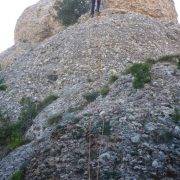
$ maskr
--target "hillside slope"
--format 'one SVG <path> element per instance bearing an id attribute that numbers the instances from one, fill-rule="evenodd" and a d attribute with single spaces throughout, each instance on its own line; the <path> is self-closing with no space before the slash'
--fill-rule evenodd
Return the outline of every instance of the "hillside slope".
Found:
<path id="1" fill-rule="evenodd" d="M 0 76 L 4 78 L 7 87 L 6 91 L 0 91 L 0 108 L 6 110 L 11 121 L 16 121 L 23 108 L 21 98 L 30 96 L 34 102 L 40 102 L 50 94 L 57 94 L 58 98 L 52 102 L 42 107 L 32 122 L 27 122 L 28 129 L 24 137 L 28 143 L 7 154 L 0 162 L 0 178 L 7 179 L 15 172 L 22 169 L 25 179 L 70 179 L 74 180 L 85 179 L 108 179 L 152 179 L 168 177 L 178 179 L 180 170 L 178 164 L 180 133 L 178 115 L 176 111 L 179 106 L 179 64 L 180 42 L 180 24 L 163 22 L 140 14 L 119 12 L 114 14 L 110 12 L 106 15 L 75 24 L 41 43 L 32 45 L 24 43 L 21 48 L 17 45 L 8 50 L 0 56 L 1 71 Z M 136 63 L 147 63 L 149 58 L 154 61 L 150 69 L 150 78 L 141 89 L 136 89 L 133 85 L 135 78 L 132 74 L 125 74 L 126 69 Z M 109 80 L 112 76 L 113 71 L 116 75 L 113 80 Z M 0 152 L 0 157 L 4 156 Z"/>
<path id="2" fill-rule="evenodd" d="M 108 96 L 100 96 L 93 102 L 86 104 L 79 102 L 74 100 L 74 106 L 70 106 L 62 112 L 62 108 L 58 102 L 53 103 L 42 111 L 34 121 L 34 140 L 29 144 L 21 147 L 11 153 L 0 161 L 0 176 L 5 179 L 17 170 L 22 169 L 25 179 L 70 179 L 74 180 L 83 179 L 88 179 L 88 175 L 93 179 L 97 179 L 97 172 L 100 179 L 138 179 L 169 178 L 178 179 L 179 175 L 179 166 L 178 159 L 179 153 L 180 135 L 179 120 L 174 118 L 175 108 L 179 106 L 179 71 L 176 65 L 161 62 L 154 65 L 151 70 L 151 83 L 145 85 L 144 89 L 136 90 L 132 85 L 133 79 L 131 75 L 120 75 L 114 84 L 110 85 Z M 48 121 L 55 117 L 55 121 Z M 66 103 L 68 99 L 63 99 Z M 37 127 L 42 125 L 42 129 Z M 62 101 L 61 97 L 58 101 Z M 39 130 L 41 134 L 39 137 Z"/>
<path id="3" fill-rule="evenodd" d="M 140 61 L 147 58 L 155 58 L 169 54 L 176 54 L 179 52 L 180 42 L 180 26 L 176 24 L 164 24 L 158 21 L 136 14 L 120 14 L 105 16 L 100 19 L 93 19 L 71 27 L 49 39 L 49 40 L 36 46 L 36 48 L 31 49 L 19 56 L 12 56 L 12 64 L 4 69 L 0 72 L 5 79 L 9 90 L 5 93 L 0 92 L 1 106 L 7 107 L 12 113 L 14 118 L 14 112 L 18 112 L 17 102 L 21 99 L 22 96 L 30 96 L 34 98 L 41 98 L 41 99 L 51 92 L 57 92 L 68 85 L 72 86 L 80 82 L 84 86 L 89 78 L 101 82 L 107 75 L 111 69 L 116 69 L 117 72 L 121 72 L 129 63 Z M 50 80 L 51 75 L 58 76 L 55 81 Z M 4 59 L 6 62 L 6 56 Z M 9 98 L 11 100 L 7 102 Z"/>

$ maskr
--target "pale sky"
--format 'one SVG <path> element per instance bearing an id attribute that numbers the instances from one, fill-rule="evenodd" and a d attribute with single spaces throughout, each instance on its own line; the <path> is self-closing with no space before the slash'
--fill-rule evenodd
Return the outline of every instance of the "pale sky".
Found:
<path id="1" fill-rule="evenodd" d="M 1 23 L 0 30 L 0 52 L 6 49 L 14 44 L 14 30 L 16 22 L 19 16 L 20 16 L 24 9 L 30 5 L 34 4 L 40 0 L 0 0 L 0 25 Z M 174 0 L 175 2 L 176 8 L 179 15 L 179 23 L 180 21 L 180 0 Z"/>

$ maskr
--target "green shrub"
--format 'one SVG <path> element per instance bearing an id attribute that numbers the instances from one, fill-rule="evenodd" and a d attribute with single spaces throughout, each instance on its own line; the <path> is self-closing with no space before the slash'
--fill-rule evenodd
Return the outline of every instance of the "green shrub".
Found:
<path id="1" fill-rule="evenodd" d="M 6 91 L 7 87 L 7 85 L 5 84 L 1 84 L 0 87 L 0 91 Z"/>
<path id="2" fill-rule="evenodd" d="M 85 133 L 84 129 L 82 127 L 78 126 L 76 126 L 72 131 L 72 138 L 77 140 L 81 138 L 82 138 Z"/>
<path id="3" fill-rule="evenodd" d="M 7 142 L 8 143 L 7 146 L 12 149 L 14 149 L 24 144 L 25 142 L 23 138 L 23 134 L 24 136 L 22 129 L 23 124 L 19 121 L 15 123 L 11 123 L 9 127 L 10 127 L 10 136 Z"/>
<path id="4" fill-rule="evenodd" d="M 176 123 L 180 122 L 180 109 L 176 108 L 175 107 L 174 113 L 172 117 L 173 121 Z"/>
<path id="5" fill-rule="evenodd" d="M 32 125 L 32 121 L 39 113 L 39 112 L 58 98 L 58 96 L 52 94 L 52 95 L 47 96 L 42 102 L 33 102 L 31 98 L 27 97 L 23 97 L 20 102 L 20 103 L 23 107 L 21 111 L 20 115 L 18 119 L 20 124 L 21 124 L 21 131 L 24 132 L 28 129 L 27 128 L 31 126 Z M 55 117 L 51 119 L 50 118 L 49 123 L 52 123 L 53 119 L 55 122 Z"/>
<path id="6" fill-rule="evenodd" d="M 23 107 L 22 106 L 21 112 L 19 116 L 18 121 L 17 123 L 19 128 L 22 133 L 26 133 L 25 132 L 32 124 L 33 119 L 36 117 L 39 112 L 38 109 L 38 104 L 31 99 L 32 98 L 27 97 L 23 97 L 20 102 L 20 103 Z"/>
<path id="7" fill-rule="evenodd" d="M 23 172 L 19 170 L 20 171 L 16 171 L 11 177 L 11 180 L 23 180 Z"/>
<path id="8" fill-rule="evenodd" d="M 68 26 L 77 22 L 78 19 L 81 15 L 86 13 L 89 9 L 89 4 L 87 0 L 63 0 L 63 1 L 60 6 L 61 6 L 61 7 L 58 14 L 59 14 L 59 17 L 63 24 L 63 25 Z"/>
<path id="9" fill-rule="evenodd" d="M 54 101 L 59 98 L 58 97 L 58 96 L 54 94 L 52 94 L 48 95 L 42 102 L 39 102 L 37 107 L 38 111 L 40 111 L 45 108 L 45 107 L 49 105 Z"/>
<path id="10" fill-rule="evenodd" d="M 30 98 L 22 98 L 21 102 L 20 102 L 22 106 L 23 106 L 19 117 L 17 122 L 14 123 L 10 123 L 10 121 L 8 117 L 4 118 L 6 117 L 1 113 L 0 117 L 1 121 L 3 121 L 2 125 L 0 129 L 0 144 L 7 146 L 12 149 L 13 149 L 20 146 L 25 143 L 23 136 L 27 129 L 32 123 L 32 121 L 37 114 L 37 110 L 36 105 Z"/>
<path id="11" fill-rule="evenodd" d="M 11 133 L 10 126 L 10 121 L 9 117 L 8 117 L 6 112 L 0 110 L 0 145 L 4 145 L 6 143 L 7 139 L 8 136 L 9 138 Z"/>
<path id="12" fill-rule="evenodd" d="M 164 143 L 168 143 L 172 141 L 173 140 L 173 136 L 172 132 L 171 132 L 166 129 L 161 129 L 159 130 L 154 132 L 153 135 L 153 139 L 155 143 L 161 143 L 159 144 Z"/>
<path id="13" fill-rule="evenodd" d="M 103 86 L 99 91 L 100 94 L 104 97 L 108 94 L 110 90 L 109 86 L 105 85 L 107 86 Z"/>
<path id="14" fill-rule="evenodd" d="M 5 82 L 4 78 L 1 78 L 0 76 L 0 84 L 4 84 Z"/>
<path id="15" fill-rule="evenodd" d="M 31 98 L 27 97 L 23 97 L 20 102 L 20 103 L 22 106 L 22 108 L 19 116 L 17 122 L 14 123 L 10 123 L 9 117 L 4 113 L 0 111 L 0 144 L 3 145 L 7 146 L 12 149 L 16 148 L 24 144 L 25 143 L 24 136 L 24 135 L 28 128 L 32 125 L 33 121 L 33 119 L 37 116 L 40 111 L 55 100 L 58 98 L 56 97 L 58 96 L 50 95 L 41 102 L 40 103 L 34 102 Z M 57 119 L 57 117 L 53 117 L 53 118 L 49 120 L 49 123 L 55 123 L 55 122 Z"/>
<path id="16" fill-rule="evenodd" d="M 58 133 L 57 132 L 61 134 L 62 135 L 64 135 L 66 132 L 66 126 L 58 125 L 55 127 L 54 133 Z"/>
<path id="17" fill-rule="evenodd" d="M 180 69 L 180 58 L 177 63 L 177 68 Z"/>
<path id="18" fill-rule="evenodd" d="M 89 92 L 83 95 L 83 96 L 86 100 L 86 101 L 90 103 L 91 102 L 95 101 L 96 99 L 99 95 L 100 94 L 96 91 L 91 91 L 93 92 Z"/>
<path id="19" fill-rule="evenodd" d="M 61 118 L 62 120 L 62 114 L 55 114 L 55 115 L 49 118 L 48 121 L 48 125 L 53 125 L 58 123 Z"/>
<path id="20" fill-rule="evenodd" d="M 118 79 L 118 77 L 114 75 L 111 75 L 109 78 L 109 83 L 112 84 Z"/>
<path id="21" fill-rule="evenodd" d="M 132 65 L 127 71 L 127 72 L 132 74 L 134 77 L 133 83 L 133 87 L 137 89 L 145 87 L 144 86 L 144 84 L 149 83 L 151 80 L 150 69 L 151 71 L 151 65 L 150 65 L 146 63 L 136 63 Z"/>
<path id="22" fill-rule="evenodd" d="M 9 122 L 9 118 L 7 112 L 5 111 L 0 110 L 0 124 L 6 123 L 8 120 Z"/>
<path id="23" fill-rule="evenodd" d="M 104 129 L 103 134 L 109 136 L 111 133 L 111 128 L 110 121 L 105 121 L 104 124 Z"/>
<path id="24" fill-rule="evenodd" d="M 165 55 L 167 56 L 162 56 L 161 59 L 160 57 L 158 61 L 161 62 L 175 62 L 177 64 L 177 68 L 180 69 L 180 55 Z"/>
<path id="25" fill-rule="evenodd" d="M 112 84 L 118 79 L 118 75 L 116 71 L 115 70 L 111 70 L 110 72 L 109 79 L 110 80 L 108 80 L 110 84 Z"/>
<path id="26" fill-rule="evenodd" d="M 7 84 L 6 86 L 5 82 L 3 78 L 0 78 L 0 91 L 5 91 L 7 88 Z"/>
<path id="27" fill-rule="evenodd" d="M 19 124 L 20 123 L 13 123 L 13 124 L 8 122 L 4 124 L 0 129 L 0 144 L 3 145 L 4 145 L 12 149 L 16 149 L 14 148 L 21 146 L 23 143 L 24 145 L 23 135 L 20 129 Z"/>
<path id="28" fill-rule="evenodd" d="M 21 133 L 19 130 L 19 125 L 21 124 L 17 123 L 10 123 L 10 119 L 9 118 L 5 113 L 1 111 L 0 114 L 0 121 L 1 125 L 0 130 L 0 144 L 3 145 L 7 145 L 8 147 L 13 149 L 17 147 L 21 144 L 23 144 Z"/>
<path id="29" fill-rule="evenodd" d="M 59 141 L 59 140 L 63 135 L 67 133 L 67 126 L 62 125 L 58 124 L 59 125 L 55 126 L 55 130 L 54 128 L 51 135 L 51 139 Z"/>
<path id="30" fill-rule="evenodd" d="M 180 60 L 180 55 L 167 55 L 160 57 L 158 60 L 158 62 L 170 62 L 175 61 L 176 62 Z"/>
<path id="31" fill-rule="evenodd" d="M 20 102 L 23 107 L 22 108 L 19 118 L 18 118 L 17 122 L 13 123 L 10 123 L 10 120 L 7 118 L 4 122 L 1 128 L 0 129 L 0 143 L 7 146 L 12 149 L 16 148 L 20 146 L 25 143 L 24 138 L 24 134 L 28 128 L 29 127 L 32 125 L 32 121 L 36 116 L 38 112 L 37 109 L 37 105 L 29 98 L 22 98 L 21 102 Z M 2 120 L 2 116 L 1 114 L 1 118 Z"/>

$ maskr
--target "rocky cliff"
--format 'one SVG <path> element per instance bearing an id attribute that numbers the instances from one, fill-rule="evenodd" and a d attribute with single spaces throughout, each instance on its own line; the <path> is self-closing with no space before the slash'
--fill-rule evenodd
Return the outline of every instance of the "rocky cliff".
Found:
<path id="1" fill-rule="evenodd" d="M 39 29 L 34 29 L 37 33 L 32 32 L 28 41 L 21 41 L 25 36 L 21 39 L 12 47 L 0 55 L 0 78 L 4 80 L 0 84 L 4 89 L 0 91 L 0 109 L 8 113 L 6 115 L 0 114 L 0 128 L 3 127 L 4 119 L 15 122 L 20 122 L 14 128 L 23 127 L 22 137 L 15 137 L 16 143 L 8 144 L 13 139 L 8 139 L 6 147 L 0 141 L 0 180 L 8 179 L 14 174 L 20 174 L 25 179 L 70 179 L 74 180 L 85 179 L 100 179 L 104 180 L 115 179 L 161 179 L 166 178 L 177 179 L 180 175 L 178 159 L 180 147 L 179 106 L 180 44 L 180 25 L 175 21 L 169 21 L 176 19 L 176 13 L 172 10 L 174 16 L 170 15 L 167 21 L 161 21 L 161 17 L 153 18 L 144 11 L 140 13 L 135 10 L 117 9 L 123 6 L 109 2 L 103 6 L 111 6 L 108 10 L 104 10 L 100 16 L 92 18 L 84 18 L 74 25 L 66 28 L 57 30 L 61 25 L 49 25 L 50 29 L 55 32 L 43 38 L 39 38 Z M 45 12 L 52 4 L 48 1 L 40 1 L 42 11 Z M 149 9 L 151 0 L 145 5 L 138 5 L 138 9 Z M 170 7 L 174 8 L 170 1 L 169 5 L 155 6 L 166 9 Z M 20 24 L 17 32 L 21 30 L 30 32 L 31 26 L 25 30 Z M 16 144 L 20 138 L 25 141 L 18 144 L 18 149 Z M 131 5 L 125 3 L 121 3 L 125 7 Z M 167 2 L 165 1 L 157 1 L 161 4 Z M 134 1 L 134 8 L 137 1 Z M 38 5 L 34 5 L 35 10 Z M 34 11 L 25 10 L 34 13 Z"/>
<path id="2" fill-rule="evenodd" d="M 64 29 L 62 24 L 59 19 L 58 14 L 60 7 L 61 9 L 61 4 L 62 0 L 41 0 L 36 4 L 27 8 L 23 13 L 19 19 L 16 25 L 15 32 L 15 43 L 20 42 L 26 42 L 35 43 L 40 42 L 50 37 L 60 31 Z M 141 14 L 155 18 L 161 19 L 162 20 L 173 21 L 177 22 L 177 14 L 175 10 L 174 3 L 172 0 L 144 0 L 106 0 L 102 2 L 102 7 L 101 9 L 105 10 L 109 8 L 120 11 L 142 13 Z"/>
<path id="3" fill-rule="evenodd" d="M 15 43 L 20 42 L 27 42 L 36 43 L 42 41 L 47 38 L 50 37 L 58 32 L 63 29 L 61 22 L 60 23 L 57 13 L 57 9 L 61 7 L 59 7 L 60 3 L 63 0 L 41 0 L 36 4 L 27 8 L 23 13 L 19 19 L 18 19 L 15 30 L 15 35 L 14 40 L 15 38 Z"/>

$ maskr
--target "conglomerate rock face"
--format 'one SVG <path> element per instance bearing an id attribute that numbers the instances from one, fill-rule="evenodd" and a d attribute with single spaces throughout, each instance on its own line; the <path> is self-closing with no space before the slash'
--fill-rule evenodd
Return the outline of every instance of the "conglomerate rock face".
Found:
<path id="1" fill-rule="evenodd" d="M 29 42 L 33 43 L 40 42 L 49 37 L 50 37 L 58 32 L 63 29 L 63 28 L 59 20 L 57 13 L 57 8 L 59 8 L 61 0 L 40 0 L 38 3 L 27 8 L 20 17 L 17 22 L 15 30 L 15 35 L 14 40 L 15 38 L 15 43 L 20 42 Z"/>
<path id="2" fill-rule="evenodd" d="M 0 73 L 2 74 L 10 90 L 6 93 L 0 93 L 0 98 L 1 102 L 0 107 L 6 107 L 13 116 L 18 114 L 18 106 L 16 105 L 22 96 L 26 96 L 42 98 L 50 92 L 55 92 L 69 85 L 75 85 L 78 83 L 85 84 L 88 78 L 95 79 L 107 77 L 108 72 L 112 69 L 116 69 L 116 71 L 120 72 L 126 68 L 129 63 L 140 61 L 146 58 L 152 57 L 155 58 L 167 54 L 175 54 L 179 53 L 180 45 L 180 27 L 176 24 L 165 24 L 153 19 L 133 13 L 128 13 L 126 14 L 116 14 L 102 17 L 101 19 L 90 19 L 84 23 L 78 24 L 67 29 L 44 42 L 16 57 L 7 57 L 13 62 L 10 66 L 5 66 Z M 56 81 L 51 81 L 48 76 L 54 74 L 58 77 Z M 6 58 L 3 56 L 3 63 Z"/>
<path id="3" fill-rule="evenodd" d="M 107 7 L 119 9 L 124 10 L 130 12 L 136 12 L 149 16 L 156 18 L 159 18 L 165 20 L 177 21 L 177 15 L 174 4 L 173 0 L 106 0 L 106 5 Z"/>
<path id="4" fill-rule="evenodd" d="M 39 43 L 18 43 L 0 55 L 0 77 L 4 80 L 7 87 L 6 91 L 0 91 L 0 109 L 5 110 L 12 121 L 16 121 L 22 109 L 20 102 L 22 97 L 30 97 L 36 102 L 43 100 L 50 94 L 57 94 L 58 98 L 43 108 L 33 120 L 32 124 L 24 136 L 30 143 L 14 150 L 0 160 L 0 179 L 9 179 L 14 172 L 23 168 L 25 179 L 60 179 L 64 180 L 69 179 L 77 180 L 82 179 L 161 179 L 166 178 L 177 179 L 180 175 L 178 157 L 180 153 L 180 131 L 179 122 L 176 117 L 176 110 L 179 106 L 179 82 L 180 70 L 172 57 L 180 53 L 180 25 L 176 23 L 170 23 L 136 13 L 121 11 L 115 11 L 115 5 L 99 17 L 86 20 L 72 26 L 44 41 L 50 34 L 44 36 L 40 33 L 29 35 L 24 28 L 24 36 L 17 41 L 38 42 L 43 41 Z M 134 63 L 145 62 L 149 58 L 154 60 L 150 73 L 152 80 L 141 89 L 135 89 L 133 85 L 134 77 L 130 74 L 124 74 L 125 70 Z M 99 93 L 94 101 L 88 102 L 84 95 L 95 93 Z M 112 71 L 117 73 L 117 80 L 113 83 L 109 83 L 109 75 Z M 99 90 L 108 85 L 109 91 L 106 96 L 100 95 Z M 163 62 L 158 59 L 167 55 L 172 55 L 170 60 Z M 39 1 L 48 5 L 49 0 Z M 41 30 L 47 29 L 43 25 Z M 48 25 L 50 29 L 55 26 Z"/>
<path id="5" fill-rule="evenodd" d="M 60 21 L 58 17 L 57 11 L 60 7 L 62 0 L 40 0 L 37 4 L 31 6 L 25 10 L 19 19 L 16 25 L 15 32 L 15 43 L 20 42 L 27 42 L 34 43 L 41 42 L 46 39 L 52 36 L 58 32 L 63 30 L 63 26 Z M 160 19 L 164 20 L 173 21 L 177 21 L 177 14 L 174 6 L 174 2 L 171 0 L 125 0 L 127 1 L 121 0 L 107 0 L 102 3 L 102 9 L 110 8 L 118 10 L 122 10 L 128 12 L 134 12 Z"/>

